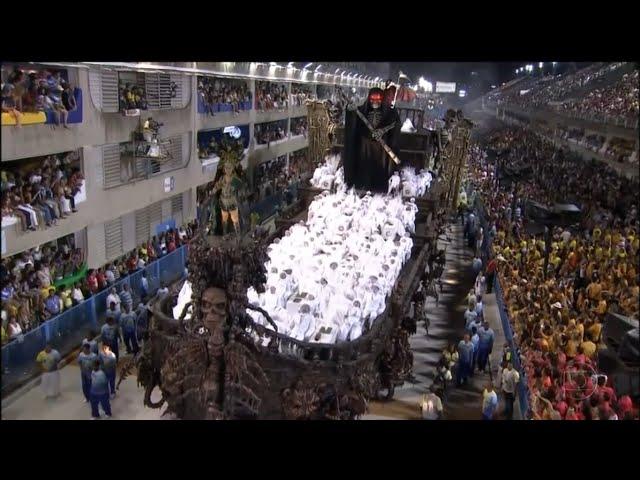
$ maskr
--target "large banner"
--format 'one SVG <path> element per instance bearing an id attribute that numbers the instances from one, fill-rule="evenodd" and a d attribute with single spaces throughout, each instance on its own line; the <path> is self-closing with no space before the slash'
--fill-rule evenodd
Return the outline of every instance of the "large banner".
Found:
<path id="1" fill-rule="evenodd" d="M 456 83 L 454 82 L 436 82 L 436 93 L 455 93 L 456 89 Z"/>

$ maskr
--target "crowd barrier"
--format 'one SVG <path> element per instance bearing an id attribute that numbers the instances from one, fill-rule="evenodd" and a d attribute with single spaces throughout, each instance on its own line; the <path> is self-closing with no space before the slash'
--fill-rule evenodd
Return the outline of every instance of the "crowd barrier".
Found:
<path id="1" fill-rule="evenodd" d="M 517 346 L 514 341 L 513 337 L 513 333 L 500 282 L 497 273 L 494 277 L 493 290 L 495 294 L 496 301 L 505 338 L 511 350 L 512 354 L 514 368 L 520 373 L 520 381 L 518 385 L 518 398 L 523 419 L 529 419 L 529 398 L 528 383 L 525 371 L 521 364 Z M 492 238 L 489 232 L 488 217 L 486 209 L 477 191 L 475 195 L 474 209 L 484 232 L 484 238 L 481 252 L 483 263 L 486 266 L 491 256 Z"/>
<path id="2" fill-rule="evenodd" d="M 48 341 L 64 357 L 79 347 L 82 341 L 91 330 L 98 331 L 104 321 L 107 308 L 106 301 L 110 288 L 107 288 L 28 332 L 20 340 L 16 339 L 2 347 L 2 394 L 24 383 L 38 373 L 38 366 L 35 361 L 37 354 L 44 349 Z M 187 257 L 187 246 L 183 246 L 155 261 L 144 268 L 128 275 L 113 285 L 119 293 L 125 284 L 130 286 L 135 307 L 140 300 L 142 288 L 142 274 L 146 271 L 149 295 L 154 295 L 162 283 L 169 284 L 182 278 L 184 274 Z"/>
<path id="3" fill-rule="evenodd" d="M 497 306 L 506 340 L 512 352 L 513 363 L 514 367 L 520 374 L 520 381 L 518 385 L 518 399 L 523 420 L 529 419 L 529 399 L 528 382 L 525 371 L 521 364 L 518 350 L 513 338 L 513 333 L 502 291 L 501 285 L 497 274 L 494 277 L 494 288 Z"/>

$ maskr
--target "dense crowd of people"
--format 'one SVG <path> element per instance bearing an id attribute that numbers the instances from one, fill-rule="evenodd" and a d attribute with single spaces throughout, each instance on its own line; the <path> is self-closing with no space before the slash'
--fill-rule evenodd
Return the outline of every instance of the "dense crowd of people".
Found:
<path id="1" fill-rule="evenodd" d="M 257 145 L 268 145 L 273 142 L 279 141 L 287 138 L 287 120 L 278 120 L 280 121 L 266 122 L 268 123 L 255 124 L 254 129 L 254 138 Z"/>
<path id="2" fill-rule="evenodd" d="M 68 153 L 50 155 L 31 159 L 3 168 L 1 172 L 1 181 L 2 203 L 1 210 L 3 222 L 8 222 L 13 218 L 17 218 L 21 227 L 22 231 L 32 231 L 57 224 L 59 220 L 63 219 L 77 211 L 75 198 L 83 186 L 84 178 L 80 170 L 79 154 L 76 150 Z"/>
<path id="3" fill-rule="evenodd" d="M 306 101 L 312 99 L 314 96 L 311 87 L 301 84 L 295 84 L 295 83 L 291 85 L 291 105 L 297 107 L 304 106 Z"/>
<path id="4" fill-rule="evenodd" d="M 288 93 L 286 84 L 282 83 L 277 83 L 266 81 L 256 81 L 256 91 L 255 108 L 260 111 L 271 110 L 283 110 L 287 109 L 289 104 L 288 99 Z"/>
<path id="5" fill-rule="evenodd" d="M 284 155 L 262 163 L 256 169 L 254 179 L 254 184 L 255 200 L 258 201 L 270 196 L 283 189 L 288 185 L 287 176 L 287 159 Z"/>
<path id="6" fill-rule="evenodd" d="M 612 137 L 607 146 L 604 154 L 609 157 L 620 163 L 638 163 L 638 152 L 634 144 L 633 140 L 625 139 L 616 137 Z"/>
<path id="7" fill-rule="evenodd" d="M 233 113 L 237 114 L 242 110 L 250 109 L 249 103 L 251 100 L 251 92 L 246 82 L 241 80 L 213 77 L 198 77 L 198 94 L 206 110 L 206 112 L 214 116 L 216 111 L 219 111 L 219 105 L 224 104 L 230 105 Z"/>
<path id="8" fill-rule="evenodd" d="M 532 417 L 538 419 L 620 419 L 638 417 L 629 397 L 616 398 L 614 390 L 603 375 L 598 374 L 597 353 L 602 343 L 602 323 L 609 309 L 637 318 L 640 286 L 637 268 L 640 251 L 636 198 L 637 182 L 618 177 L 614 171 L 601 164 L 580 162 L 533 133 L 520 128 L 504 128 L 489 138 L 487 147 L 498 152 L 496 165 L 475 161 L 471 164 L 469 179 L 483 200 L 486 211 L 488 234 L 493 246 L 492 259 L 502 288 L 516 342 L 521 349 L 521 357 L 531 398 Z M 550 245 L 546 245 L 544 235 L 527 233 L 523 209 L 528 198 L 549 205 L 570 200 L 581 206 L 583 215 L 579 228 L 550 227 L 549 237 Z M 496 173 L 506 167 L 513 169 L 523 168 L 525 163 L 532 170 L 528 177 L 507 187 Z"/>
<path id="9" fill-rule="evenodd" d="M 17 127 L 21 127 L 23 114 L 41 112 L 53 114 L 54 123 L 50 124 L 52 128 L 61 125 L 65 128 L 69 128 L 67 122 L 69 112 L 76 110 L 77 106 L 74 94 L 74 89 L 67 79 L 65 70 L 47 69 L 34 69 L 26 71 L 16 67 L 7 77 L 2 86 L 2 112 L 7 113 L 15 119 Z"/>
<path id="10" fill-rule="evenodd" d="M 623 75 L 621 79 L 611 85 L 595 88 L 597 80 L 625 65 L 625 62 L 609 63 L 598 62 L 576 72 L 559 75 L 552 75 L 524 80 L 512 87 L 497 90 L 487 95 L 486 101 L 500 105 L 514 105 L 526 109 L 548 108 L 555 103 L 560 111 L 569 112 L 583 116 L 605 116 L 626 119 L 637 119 L 639 111 L 638 88 L 638 70 Z M 593 88 L 585 94 L 580 90 Z M 580 98 L 571 98 L 572 94 L 578 94 Z"/>
<path id="11" fill-rule="evenodd" d="M 308 150 L 306 148 L 290 153 L 288 163 L 286 157 L 282 156 L 267 162 L 262 163 L 256 170 L 254 181 L 254 200 L 258 201 L 275 194 L 283 193 L 287 203 L 291 203 L 292 198 L 287 198 L 291 195 L 290 188 L 292 184 L 299 183 L 310 176 L 314 167 L 308 156 Z"/>
<path id="12" fill-rule="evenodd" d="M 306 137 L 308 132 L 308 125 L 307 116 L 292 118 L 290 128 L 292 136 L 299 136 L 301 135 Z"/>
<path id="13" fill-rule="evenodd" d="M 313 172 L 314 166 L 308 154 L 308 148 L 303 148 L 289 154 L 288 173 L 293 181 L 299 181 L 304 177 L 310 176 Z"/>
<path id="14" fill-rule="evenodd" d="M 594 89 L 581 98 L 569 101 L 563 103 L 561 107 L 563 111 L 584 115 L 594 115 L 623 118 L 633 118 L 637 119 L 640 112 L 639 103 L 639 73 L 636 69 L 633 73 L 626 73 L 619 81 L 612 85 L 606 87 Z"/>
<path id="15" fill-rule="evenodd" d="M 108 288 L 112 288 L 104 309 L 109 310 L 111 301 L 115 301 L 118 307 L 123 303 L 132 303 L 132 290 L 125 284 L 118 293 L 113 285 L 121 279 L 144 268 L 152 262 L 172 252 L 189 242 L 198 226 L 195 221 L 179 228 L 160 233 L 122 257 L 98 269 L 87 269 L 82 250 L 74 246 L 72 236 L 42 247 L 30 250 L 9 258 L 3 258 L 0 264 L 0 282 L 2 286 L 2 342 L 20 340 L 21 336 L 59 314 Z M 146 272 L 144 272 L 141 284 L 140 300 L 151 294 Z"/>
<path id="16" fill-rule="evenodd" d="M 120 80 L 119 89 L 119 106 L 120 110 L 130 110 L 134 109 L 147 110 L 148 104 L 145 91 L 143 86 L 127 82 Z"/>

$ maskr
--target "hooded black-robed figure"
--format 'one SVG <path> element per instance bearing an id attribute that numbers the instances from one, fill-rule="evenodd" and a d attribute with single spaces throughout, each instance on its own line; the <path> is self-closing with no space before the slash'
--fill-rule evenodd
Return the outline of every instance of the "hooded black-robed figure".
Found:
<path id="1" fill-rule="evenodd" d="M 383 148 L 381 144 L 374 139 L 372 133 L 355 112 L 347 109 L 345 119 L 345 134 L 343 160 L 345 183 L 349 187 L 376 192 L 386 193 L 388 188 L 388 180 L 394 169 L 395 165 Z M 384 92 L 377 87 L 370 90 L 366 103 L 356 108 L 369 120 L 375 130 L 379 131 L 385 143 L 397 154 L 396 148 L 400 130 L 400 121 L 397 111 L 383 102 Z"/>

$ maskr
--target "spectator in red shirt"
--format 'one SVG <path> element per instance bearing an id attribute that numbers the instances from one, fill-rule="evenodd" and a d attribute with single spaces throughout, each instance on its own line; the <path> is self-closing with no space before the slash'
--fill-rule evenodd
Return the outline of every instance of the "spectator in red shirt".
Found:
<path id="1" fill-rule="evenodd" d="M 572 420 L 576 421 L 581 419 L 579 417 L 578 415 L 575 411 L 574 407 L 569 407 L 566 414 L 565 419 L 566 420 Z"/>
<path id="2" fill-rule="evenodd" d="M 626 395 L 625 395 L 621 397 L 620 398 L 618 402 L 618 406 L 620 417 L 620 418 L 624 418 L 627 413 L 632 411 L 633 409 L 633 405 L 630 396 Z"/>
<path id="3" fill-rule="evenodd" d="M 489 262 L 486 268 L 487 282 L 487 289 L 486 291 L 489 295 L 492 291 L 496 267 L 496 262 L 494 258 L 492 258 Z"/>
<path id="4" fill-rule="evenodd" d="M 92 294 L 94 294 L 98 292 L 99 291 L 99 287 L 97 278 L 95 270 L 91 269 L 87 277 L 87 283 Z"/>
<path id="5" fill-rule="evenodd" d="M 130 255 L 126 262 L 128 271 L 130 273 L 134 272 L 137 268 L 137 260 L 135 251 L 133 251 Z"/>
<path id="6" fill-rule="evenodd" d="M 107 287 L 107 284 L 106 277 L 102 269 L 103 268 L 99 268 L 96 274 L 96 280 L 98 287 L 99 290 L 102 290 Z"/>
<path id="7" fill-rule="evenodd" d="M 562 401 L 558 402 L 557 402 L 555 406 L 555 410 L 557 410 L 564 419 L 567 415 L 567 413 L 569 408 L 566 402 Z"/>
<path id="8" fill-rule="evenodd" d="M 601 397 L 603 397 L 605 393 L 608 394 L 610 399 L 615 403 L 617 402 L 616 395 L 614 389 L 606 385 L 607 377 L 603 375 L 598 375 L 597 380 L 597 386 L 595 392 L 597 394 Z"/>

